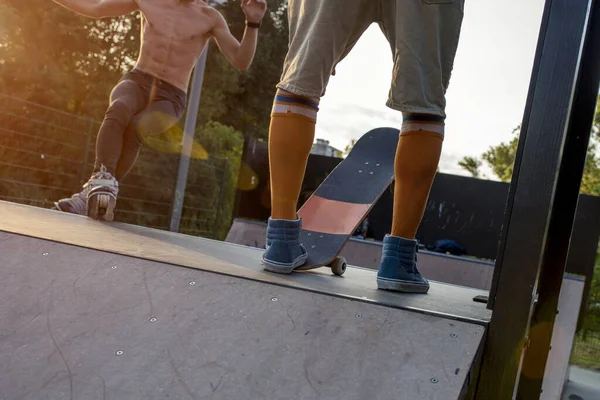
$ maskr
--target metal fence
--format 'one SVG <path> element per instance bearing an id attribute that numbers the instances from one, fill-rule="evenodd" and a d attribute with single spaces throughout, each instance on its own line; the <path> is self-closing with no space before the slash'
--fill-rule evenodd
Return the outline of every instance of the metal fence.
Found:
<path id="1" fill-rule="evenodd" d="M 12 97 L 0 94 L 0 200 L 48 208 L 52 207 L 55 201 L 79 191 L 92 172 L 95 154 L 95 144 L 100 122 Z M 160 229 L 168 230 L 179 157 L 176 144 L 157 138 L 152 144 L 143 147 L 136 165 L 121 184 L 115 220 Z M 228 181 L 229 162 L 225 157 L 210 157 L 206 160 L 195 159 L 191 161 L 180 226 L 181 233 L 207 237 L 216 237 L 223 204 L 223 189 Z"/>
<path id="2" fill-rule="evenodd" d="M 578 334 L 574 341 L 571 356 L 571 362 L 574 364 L 589 368 L 597 369 L 600 370 L 600 331 L 597 331 L 589 331 Z"/>

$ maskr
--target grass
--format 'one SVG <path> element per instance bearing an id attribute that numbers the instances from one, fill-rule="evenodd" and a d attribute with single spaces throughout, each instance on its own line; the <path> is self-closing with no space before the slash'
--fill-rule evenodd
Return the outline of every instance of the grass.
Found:
<path id="1" fill-rule="evenodd" d="M 600 370 L 600 332 L 588 332 L 587 337 L 585 340 L 582 334 L 577 335 L 575 339 L 571 356 L 571 364 L 579 366 L 583 368 L 598 370 Z"/>
<path id="2" fill-rule="evenodd" d="M 594 276 L 590 290 L 589 298 L 585 301 L 589 301 L 590 307 L 582 330 L 575 338 L 571 355 L 571 363 L 584 368 L 600 370 L 600 307 L 598 307 L 600 300 L 600 248 L 599 246 L 594 272 Z"/>

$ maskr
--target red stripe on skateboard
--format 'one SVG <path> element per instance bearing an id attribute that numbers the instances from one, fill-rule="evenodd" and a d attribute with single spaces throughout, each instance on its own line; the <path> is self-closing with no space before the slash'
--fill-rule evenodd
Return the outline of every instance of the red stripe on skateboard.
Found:
<path id="1" fill-rule="evenodd" d="M 356 226 L 364 217 L 368 212 L 372 204 L 357 204 L 327 199 L 313 194 L 298 212 L 299 217 L 302 218 L 302 229 L 329 234 L 337 234 L 348 235 L 354 232 Z"/>

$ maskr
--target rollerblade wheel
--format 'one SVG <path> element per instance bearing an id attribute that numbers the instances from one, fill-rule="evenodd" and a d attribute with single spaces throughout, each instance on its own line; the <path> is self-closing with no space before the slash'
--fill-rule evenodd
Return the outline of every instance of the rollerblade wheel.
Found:
<path id="1" fill-rule="evenodd" d="M 332 262 L 330 266 L 332 271 L 334 275 L 341 276 L 345 273 L 347 265 L 345 258 L 341 257 L 336 257 L 334 261 Z"/>
<path id="2" fill-rule="evenodd" d="M 109 207 L 109 196 L 104 194 L 101 194 L 96 197 L 98 197 L 97 214 L 101 216 L 102 216 L 106 215 L 108 207 Z"/>
<path id="3" fill-rule="evenodd" d="M 88 201 L 88 216 L 95 219 L 102 219 L 108 221 L 112 221 L 114 216 L 112 211 L 114 207 L 115 203 L 114 198 L 108 194 L 104 193 L 96 193 L 91 195 Z"/>

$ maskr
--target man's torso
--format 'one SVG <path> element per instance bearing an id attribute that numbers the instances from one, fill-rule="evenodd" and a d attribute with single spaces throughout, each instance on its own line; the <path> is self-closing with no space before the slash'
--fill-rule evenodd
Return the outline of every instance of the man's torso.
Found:
<path id="1" fill-rule="evenodd" d="M 199 56 L 207 43 L 213 24 L 212 16 L 214 11 L 203 2 L 198 0 L 189 3 L 176 0 L 135 0 L 143 16 L 141 32 L 141 46 L 136 68 L 174 85 L 186 92 L 190 75 Z"/>

